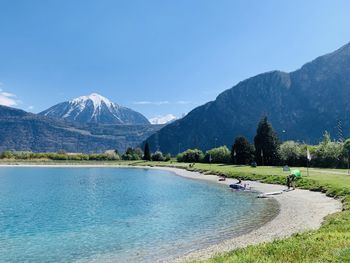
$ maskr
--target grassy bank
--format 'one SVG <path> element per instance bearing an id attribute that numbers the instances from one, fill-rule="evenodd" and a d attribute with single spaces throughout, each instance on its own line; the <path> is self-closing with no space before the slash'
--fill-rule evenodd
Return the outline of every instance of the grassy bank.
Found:
<path id="1" fill-rule="evenodd" d="M 309 176 L 306 176 L 306 168 L 300 168 L 303 174 L 303 178 L 298 181 L 298 187 L 323 192 L 330 196 L 342 198 L 345 211 L 329 216 L 319 230 L 296 234 L 289 238 L 282 240 L 251 246 L 220 255 L 205 262 L 272 262 L 270 263 L 280 262 L 350 262 L 350 212 L 349 208 L 350 200 L 350 177 L 347 173 L 347 170 L 321 169 L 310 169 Z M 117 165 L 143 165 L 176 167 L 206 173 L 213 173 L 223 175 L 234 178 L 240 177 L 246 180 L 257 180 L 268 183 L 283 184 L 288 173 L 282 171 L 282 167 L 263 167 L 253 168 L 245 166 L 239 166 L 216 164 L 196 164 L 192 167 L 185 163 L 169 162 L 120 161 L 51 161 L 47 160 L 33 161 L 21 161 L 1 160 L 0 163 L 22 163 L 49 164 L 94 164 Z"/>

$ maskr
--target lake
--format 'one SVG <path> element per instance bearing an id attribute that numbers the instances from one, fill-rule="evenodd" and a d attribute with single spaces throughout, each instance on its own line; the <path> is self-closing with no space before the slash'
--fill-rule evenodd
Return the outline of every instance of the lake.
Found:
<path id="1" fill-rule="evenodd" d="M 184 178 L 167 171 L 147 169 L 127 168 L 117 168 L 1 167 L 0 172 L 0 262 L 146 262 L 165 261 L 255 229 L 269 221 L 278 213 L 278 203 L 273 199 L 258 199 L 254 193 L 244 192 L 232 192 L 227 186 L 204 181 Z"/>

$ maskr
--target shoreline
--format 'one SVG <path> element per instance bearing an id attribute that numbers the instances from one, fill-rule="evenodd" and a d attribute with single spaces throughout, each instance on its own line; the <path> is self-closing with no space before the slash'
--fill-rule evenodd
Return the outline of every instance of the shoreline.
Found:
<path id="1" fill-rule="evenodd" d="M 170 262 L 185 262 L 193 260 L 202 260 L 211 258 L 217 254 L 252 245 L 271 241 L 286 238 L 293 234 L 303 232 L 309 230 L 315 230 L 319 228 L 327 215 L 342 211 L 342 205 L 340 201 L 319 192 L 314 192 L 307 190 L 296 189 L 282 194 L 269 197 L 278 201 L 280 207 L 279 212 L 273 219 L 261 227 L 246 234 L 226 240 L 210 246 L 206 248 L 191 252 L 173 260 Z M 227 177 L 226 181 L 219 182 L 217 175 L 204 174 L 179 168 L 167 167 L 142 166 L 91 164 L 16 164 L 0 164 L 0 167 L 33 167 L 82 168 L 86 167 L 109 168 L 125 168 L 165 170 L 186 178 L 200 180 L 204 180 L 219 184 L 229 185 L 238 181 Z M 254 191 L 261 192 L 276 192 L 287 188 L 282 185 L 268 184 L 255 181 L 246 181 Z"/>
<path id="2" fill-rule="evenodd" d="M 217 254 L 227 252 L 248 246 L 286 238 L 294 234 L 310 230 L 317 230 L 322 224 L 325 217 L 331 214 L 342 211 L 342 204 L 339 200 L 329 197 L 322 193 L 299 189 L 272 196 L 267 198 L 274 198 L 279 204 L 279 213 L 270 221 L 261 227 L 246 234 L 241 235 L 237 237 L 231 238 L 203 249 L 198 250 L 187 254 L 173 260 L 174 263 L 209 259 Z M 217 175 L 204 174 L 183 169 L 167 167 L 149 167 L 157 169 L 171 171 L 176 174 L 183 177 L 193 179 L 210 181 L 214 183 L 229 185 L 238 181 L 236 179 L 228 178 L 224 181 L 219 182 Z M 254 191 L 261 192 L 274 192 L 286 189 L 286 186 L 273 184 L 261 183 L 257 181 L 245 181 Z"/>

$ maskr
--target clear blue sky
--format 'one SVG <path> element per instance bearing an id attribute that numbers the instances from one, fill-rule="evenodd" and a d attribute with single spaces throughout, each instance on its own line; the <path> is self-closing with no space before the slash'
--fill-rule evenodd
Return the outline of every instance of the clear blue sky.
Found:
<path id="1" fill-rule="evenodd" d="M 242 1 L 182 0 L 156 1 L 76 0 L 72 1 L 64 0 L 0 0 L 0 90 L 0 102 L 37 113 L 57 103 L 82 95 L 97 92 L 117 103 L 137 110 L 149 117 L 171 113 L 179 116 L 204 103 L 214 99 L 221 92 L 248 77 L 267 71 L 276 69 L 292 71 L 316 57 L 334 50 L 350 41 L 350 1 L 324 0 L 295 0 L 291 1 L 269 0 Z"/>

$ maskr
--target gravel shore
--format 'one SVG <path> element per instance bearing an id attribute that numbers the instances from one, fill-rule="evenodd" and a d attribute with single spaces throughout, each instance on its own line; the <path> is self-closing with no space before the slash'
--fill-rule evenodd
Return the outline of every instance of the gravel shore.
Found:
<path id="1" fill-rule="evenodd" d="M 216 254 L 255 244 L 271 241 L 288 237 L 295 233 L 320 228 L 325 216 L 342 210 L 342 205 L 340 201 L 329 197 L 322 193 L 305 190 L 296 189 L 279 195 L 275 195 L 268 198 L 274 198 L 280 203 L 280 212 L 273 220 L 256 230 L 244 235 L 227 240 L 223 242 L 195 252 L 193 252 L 173 261 L 176 262 L 185 262 L 190 260 L 207 259 L 212 257 Z M 226 181 L 218 182 L 218 176 L 214 175 L 207 175 L 196 172 L 192 172 L 181 169 L 169 168 L 154 168 L 171 171 L 180 176 L 188 178 L 206 180 L 227 185 L 238 182 L 234 179 L 226 179 Z M 267 184 L 254 181 L 245 181 L 253 190 L 261 192 L 273 192 L 286 189 L 286 187 L 281 185 Z"/>

